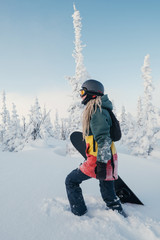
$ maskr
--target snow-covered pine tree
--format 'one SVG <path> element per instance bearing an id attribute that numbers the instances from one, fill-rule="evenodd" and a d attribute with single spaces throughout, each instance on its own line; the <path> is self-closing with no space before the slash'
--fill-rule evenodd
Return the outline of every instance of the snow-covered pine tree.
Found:
<path id="1" fill-rule="evenodd" d="M 122 106 L 120 117 L 120 123 L 122 134 L 122 143 L 125 143 L 126 141 L 126 135 L 127 135 L 129 130 L 127 122 L 127 116 L 125 108 L 125 106 Z"/>
<path id="2" fill-rule="evenodd" d="M 62 118 L 63 123 L 63 127 L 65 134 L 65 138 L 68 139 L 69 139 L 70 133 L 70 122 L 71 122 L 69 117 L 65 118 Z"/>
<path id="3" fill-rule="evenodd" d="M 65 119 L 61 119 L 61 130 L 60 139 L 62 140 L 66 140 L 66 136 L 67 136 L 66 132 L 66 128 Z"/>
<path id="4" fill-rule="evenodd" d="M 44 107 L 42 116 L 42 120 L 40 128 L 40 134 L 42 137 L 42 138 L 47 140 L 49 138 L 54 136 L 53 127 L 52 123 L 51 122 L 50 116 L 50 112 L 51 111 L 47 112 L 45 107 Z"/>
<path id="5" fill-rule="evenodd" d="M 142 77 L 144 81 L 144 110 L 143 114 L 144 124 L 145 128 L 143 129 L 145 130 L 144 133 L 143 137 L 141 139 L 141 146 L 143 150 L 143 155 L 149 155 L 153 149 L 154 147 L 155 139 L 155 135 L 157 131 L 156 127 L 157 125 L 155 116 L 155 112 L 152 100 L 153 96 L 153 92 L 154 88 L 152 81 L 150 64 L 149 59 L 149 55 L 150 54 L 146 55 L 144 59 L 144 63 L 141 69 L 142 73 Z"/>
<path id="6" fill-rule="evenodd" d="M 26 129 L 26 119 L 24 115 L 22 118 L 22 124 L 23 122 L 22 129 L 23 135 L 25 135 Z"/>
<path id="7" fill-rule="evenodd" d="M 59 120 L 59 117 L 58 110 L 56 110 L 54 124 L 54 138 L 56 139 L 60 139 L 61 137 L 60 138 L 61 132 Z"/>
<path id="8" fill-rule="evenodd" d="M 5 91 L 3 91 L 2 96 L 2 108 L 1 117 L 0 132 L 0 142 L 3 143 L 4 137 L 5 132 L 10 122 L 10 115 L 8 109 L 7 111 L 6 100 L 6 95 Z"/>
<path id="9" fill-rule="evenodd" d="M 127 113 L 126 117 L 126 121 L 128 130 L 126 135 L 125 136 L 125 144 L 130 148 L 132 153 L 133 153 L 135 148 L 137 148 L 137 129 L 136 122 L 133 116 L 131 115 L 133 114 Z"/>
<path id="10" fill-rule="evenodd" d="M 143 109 L 142 99 L 143 98 L 139 97 L 137 105 L 137 125 L 138 131 L 141 131 L 144 126 L 144 122 Z"/>
<path id="11" fill-rule="evenodd" d="M 136 121 L 134 125 L 133 131 L 129 130 L 129 133 L 133 132 L 133 136 L 132 137 L 130 140 L 130 144 L 128 146 L 131 148 L 131 152 L 136 155 L 139 155 L 143 154 L 143 150 L 141 145 L 142 141 L 142 137 L 144 136 L 144 127 L 145 129 L 144 122 L 143 109 L 143 105 L 141 97 L 138 98 L 137 109 L 137 116 Z M 130 127 L 129 128 L 130 130 Z"/>
<path id="12" fill-rule="evenodd" d="M 30 139 L 34 140 L 39 139 L 43 138 L 42 137 L 40 134 L 40 128 L 42 121 L 42 115 L 40 106 L 38 100 L 38 98 L 36 98 L 35 101 L 35 103 L 31 108 L 29 116 L 29 123 L 26 130 L 26 141 L 28 141 Z"/>
<path id="13" fill-rule="evenodd" d="M 2 148 L 5 151 L 9 151 L 11 152 L 21 150 L 24 146 L 23 142 L 24 143 L 22 135 L 22 130 L 20 124 L 19 116 L 18 116 L 15 104 L 13 102 L 12 107 L 12 115 L 9 124 L 8 124 L 5 132 L 4 137 Z"/>
<path id="14" fill-rule="evenodd" d="M 76 67 L 75 68 L 75 75 L 72 77 L 68 77 L 69 82 L 72 88 L 72 102 L 70 106 L 68 111 L 69 111 L 71 121 L 70 124 L 70 128 L 69 130 L 71 134 L 71 132 L 76 130 L 81 129 L 81 116 L 83 108 L 79 94 L 79 91 L 83 82 L 88 79 L 89 79 L 89 76 L 83 62 L 83 56 L 82 51 L 84 47 L 84 45 L 82 45 L 81 36 L 81 31 L 82 27 L 80 13 L 76 8 L 74 4 L 73 6 L 74 8 L 74 12 L 72 16 L 73 18 L 73 23 L 75 35 L 75 39 L 74 44 L 75 44 L 75 48 L 73 52 L 73 56 L 75 60 Z"/>

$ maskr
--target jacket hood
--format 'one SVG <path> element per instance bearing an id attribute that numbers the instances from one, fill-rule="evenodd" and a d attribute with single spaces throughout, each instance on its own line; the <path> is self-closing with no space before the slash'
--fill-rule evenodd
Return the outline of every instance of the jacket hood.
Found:
<path id="1" fill-rule="evenodd" d="M 108 108 L 112 110 L 113 110 L 113 106 L 111 101 L 109 99 L 107 93 L 105 96 L 104 94 L 101 98 L 102 102 L 102 108 L 108 109 L 106 108 Z"/>

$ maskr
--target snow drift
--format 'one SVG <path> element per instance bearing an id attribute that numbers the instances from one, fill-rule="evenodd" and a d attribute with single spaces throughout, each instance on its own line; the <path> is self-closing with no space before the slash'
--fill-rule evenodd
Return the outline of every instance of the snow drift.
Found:
<path id="1" fill-rule="evenodd" d="M 72 157 L 65 154 L 65 149 L 64 142 L 57 141 L 48 147 L 40 141 L 18 153 L 1 152 L 0 155 L 0 215 L 0 240 L 52 240 L 50 239 L 62 240 L 68 239 L 87 240 L 95 239 L 108 240 L 113 239 L 126 240 L 130 239 L 135 240 L 156 240 L 160 239 L 160 210 L 159 206 L 160 198 L 160 192 L 159 188 L 160 176 L 159 172 L 160 166 L 159 157 L 160 153 L 157 149 L 156 156 L 145 159 L 131 156 L 123 152 L 121 148 L 119 151 L 119 174 L 143 202 L 145 205 L 141 206 L 130 204 L 123 204 L 124 208 L 129 216 L 126 220 L 120 215 L 112 211 L 105 210 L 105 205 L 100 196 L 98 182 L 96 179 L 89 180 L 82 184 L 83 193 L 88 209 L 88 213 L 81 217 L 74 216 L 70 211 L 64 184 L 65 178 L 70 171 L 78 166 L 83 159 L 78 155 Z"/>

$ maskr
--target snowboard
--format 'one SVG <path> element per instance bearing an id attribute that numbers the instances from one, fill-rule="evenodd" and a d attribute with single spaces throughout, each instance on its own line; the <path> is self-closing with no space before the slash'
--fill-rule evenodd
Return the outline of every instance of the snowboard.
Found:
<path id="1" fill-rule="evenodd" d="M 116 194 L 120 199 L 122 203 L 131 203 L 136 204 L 143 205 L 143 204 L 130 188 L 127 185 L 122 179 L 119 175 L 118 178 L 118 179 L 114 181 L 115 185 L 115 188 Z M 70 137 L 71 142 L 78 152 L 86 159 L 87 159 L 85 149 L 86 151 L 86 145 L 85 140 L 83 140 L 82 132 L 80 132 L 76 131 L 71 134 Z"/>

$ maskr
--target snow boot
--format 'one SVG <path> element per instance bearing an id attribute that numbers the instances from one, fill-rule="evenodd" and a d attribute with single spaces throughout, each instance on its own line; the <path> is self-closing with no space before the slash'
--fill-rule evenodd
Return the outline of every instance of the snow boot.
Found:
<path id="1" fill-rule="evenodd" d="M 125 218 L 129 217 L 128 216 L 124 211 L 121 204 L 120 200 L 119 199 L 111 202 L 107 202 L 107 205 L 108 209 L 112 209 L 114 211 L 118 211 L 119 215 L 120 214 Z"/>

